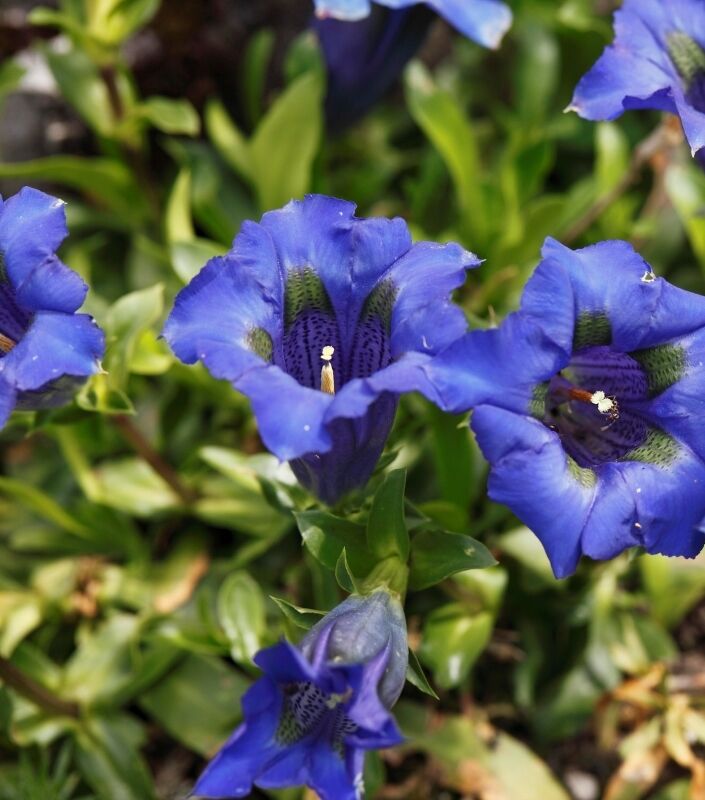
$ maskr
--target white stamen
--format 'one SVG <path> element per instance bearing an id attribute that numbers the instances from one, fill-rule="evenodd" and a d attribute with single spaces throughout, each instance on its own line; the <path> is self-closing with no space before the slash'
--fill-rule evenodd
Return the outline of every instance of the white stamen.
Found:
<path id="1" fill-rule="evenodd" d="M 602 414 L 608 414 L 614 411 L 615 407 L 615 401 L 611 398 L 607 397 L 603 391 L 597 391 L 591 395 L 591 403 L 597 406 L 598 411 Z"/>
<path id="2" fill-rule="evenodd" d="M 596 405 L 607 397 L 603 391 L 597 391 L 592 394 L 591 398 L 591 402 Z"/>
<path id="3" fill-rule="evenodd" d="M 335 394 L 335 383 L 333 367 L 331 363 L 335 350 L 333 346 L 326 346 L 322 348 L 321 359 L 325 362 L 321 370 L 321 391 L 331 395 Z"/>

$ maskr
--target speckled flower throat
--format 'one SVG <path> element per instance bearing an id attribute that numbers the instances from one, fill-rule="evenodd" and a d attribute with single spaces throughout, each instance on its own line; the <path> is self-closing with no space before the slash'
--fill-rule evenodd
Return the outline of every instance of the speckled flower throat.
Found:
<path id="1" fill-rule="evenodd" d="M 312 267 L 290 270 L 286 281 L 284 299 L 283 329 L 280 341 L 277 346 L 262 328 L 252 332 L 249 342 L 252 350 L 265 359 L 274 363 L 306 387 L 321 390 L 323 367 L 328 363 L 335 377 L 335 385 L 338 389 L 351 379 L 367 377 L 391 363 L 390 336 L 392 313 L 396 290 L 391 280 L 382 281 L 369 295 L 356 319 L 342 319 L 337 315 L 325 286 Z M 332 347 L 329 356 L 323 352 Z"/>
<path id="2" fill-rule="evenodd" d="M 343 756 L 345 736 L 357 732 L 358 726 L 345 714 L 345 707 L 351 696 L 351 689 L 343 694 L 326 694 L 314 684 L 309 682 L 301 682 L 287 685 L 284 690 L 284 708 L 276 735 L 277 740 L 283 744 L 291 745 L 310 735 L 322 735 L 331 743 L 333 750 Z"/>
<path id="3" fill-rule="evenodd" d="M 4 357 L 18 342 L 27 330 L 30 322 L 30 316 L 19 308 L 13 296 L 13 292 L 5 273 L 2 255 L 0 253 L 0 358 Z"/>
<path id="4" fill-rule="evenodd" d="M 686 370 L 685 352 L 680 346 L 664 345 L 628 353 L 619 352 L 611 347 L 611 332 L 607 318 L 602 315 L 582 315 L 576 327 L 573 355 L 568 365 L 537 391 L 536 415 L 550 428 L 559 434 L 565 450 L 579 467 L 592 468 L 611 461 L 636 460 L 664 466 L 674 459 L 679 449 L 674 439 L 650 423 L 646 410 L 649 400 L 680 379 Z"/>
<path id="5" fill-rule="evenodd" d="M 705 111 L 705 51 L 693 38 L 680 31 L 674 31 L 667 36 L 667 46 L 669 55 L 677 71 L 683 82 L 686 96 L 689 102 L 699 111 Z"/>

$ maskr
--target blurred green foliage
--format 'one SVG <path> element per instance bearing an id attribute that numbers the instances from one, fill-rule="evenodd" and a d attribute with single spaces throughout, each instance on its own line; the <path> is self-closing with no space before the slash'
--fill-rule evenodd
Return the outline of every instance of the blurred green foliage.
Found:
<path id="1" fill-rule="evenodd" d="M 322 511 L 297 485 L 289 469 L 262 450 L 247 401 L 200 369 L 177 364 L 157 334 L 174 295 L 210 257 L 226 251 L 241 222 L 312 190 L 355 200 L 362 214 L 404 215 L 418 239 L 458 240 L 487 261 L 458 296 L 473 326 L 488 326 L 513 308 L 548 234 L 578 245 L 604 238 L 629 238 L 660 273 L 684 288 L 705 291 L 705 178 L 682 145 L 663 153 L 623 188 L 635 147 L 660 123 L 657 115 L 628 115 L 618 122 L 593 125 L 563 112 L 575 84 L 612 35 L 607 4 L 585 0 L 515 0 L 515 24 L 501 51 L 491 54 L 439 27 L 425 57 L 408 66 L 400 91 L 342 137 L 329 138 L 324 128 L 325 71 L 310 33 L 283 47 L 276 25 L 252 32 L 240 68 L 238 97 L 212 97 L 198 110 L 184 97 L 144 96 L 125 51 L 129 39 L 152 24 L 159 0 L 63 0 L 56 9 L 35 8 L 30 21 L 50 32 L 29 45 L 46 62 L 61 95 L 90 133 L 87 150 L 0 164 L 0 179 L 46 186 L 69 200 L 70 237 L 62 257 L 91 284 L 87 307 L 107 333 L 106 373 L 94 377 L 68 409 L 16 417 L 4 434 L 0 481 L 0 655 L 44 692 L 21 692 L 0 672 L 1 800 L 145 800 L 186 796 L 199 769 L 240 721 L 240 698 L 256 674 L 252 654 L 285 634 L 295 639 L 380 564 L 410 563 L 411 684 L 398 712 L 409 745 L 368 765 L 373 786 L 408 785 L 408 796 L 565 800 L 577 777 L 596 774 L 596 798 L 681 800 L 703 769 L 693 741 L 703 742 L 703 667 L 705 564 L 631 554 L 607 564 L 583 564 L 574 579 L 556 582 L 535 536 L 485 496 L 485 466 L 465 420 L 444 416 L 418 397 L 404 397 L 388 449 L 366 495 L 354 506 Z M 616 723 L 620 703 L 645 703 L 627 689 L 655 674 L 660 682 L 646 687 L 660 699 Z M 0 64 L 0 102 L 15 90 L 25 71 L 18 60 Z M 650 764 L 654 780 L 630 781 L 628 764 Z M 143 453 L 145 447 L 170 467 L 167 472 Z M 296 791 L 268 794 L 294 799 Z M 166 3 L 160 14 L 179 14 Z"/>

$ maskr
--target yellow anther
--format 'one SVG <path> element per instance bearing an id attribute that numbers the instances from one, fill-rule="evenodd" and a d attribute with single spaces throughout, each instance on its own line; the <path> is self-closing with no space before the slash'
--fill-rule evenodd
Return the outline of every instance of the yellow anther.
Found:
<path id="1" fill-rule="evenodd" d="M 321 391 L 331 395 L 335 394 L 335 383 L 333 367 L 331 363 L 335 350 L 333 346 L 326 346 L 322 348 L 321 359 L 325 362 L 321 371 Z"/>
<path id="2" fill-rule="evenodd" d="M 16 346 L 16 342 L 4 335 L 0 333 L 0 351 L 4 354 L 8 353 Z"/>

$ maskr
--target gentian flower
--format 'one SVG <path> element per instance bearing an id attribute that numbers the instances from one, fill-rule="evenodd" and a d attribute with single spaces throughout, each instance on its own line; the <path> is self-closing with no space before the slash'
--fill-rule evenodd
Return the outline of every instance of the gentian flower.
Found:
<path id="1" fill-rule="evenodd" d="M 40 410 L 64 404 L 88 376 L 97 372 L 104 347 L 103 334 L 88 315 L 74 313 L 83 303 L 88 288 L 80 277 L 59 260 L 54 252 L 67 234 L 63 201 L 31 188 L 25 188 L 4 202 L 0 197 L 0 428 L 4 425 L 13 409 Z"/>
<path id="2" fill-rule="evenodd" d="M 701 0 L 626 0 L 615 16 L 616 39 L 579 83 L 569 108 L 589 120 L 610 120 L 631 109 L 653 109 L 678 114 L 694 156 L 705 146 L 705 6 Z"/>
<path id="3" fill-rule="evenodd" d="M 283 641 L 258 653 L 254 661 L 265 674 L 245 694 L 242 701 L 244 721 L 206 769 L 193 791 L 196 796 L 206 798 L 236 798 L 248 796 L 254 785 L 266 789 L 307 785 L 324 800 L 359 800 L 363 795 L 364 751 L 398 745 L 403 739 L 389 711 L 400 695 L 404 684 L 408 657 L 405 617 L 399 601 L 383 589 L 367 596 L 351 596 L 322 619 L 304 638 L 297 648 Z"/>
<path id="4" fill-rule="evenodd" d="M 412 244 L 407 226 L 402 219 L 355 218 L 353 204 L 316 194 L 264 215 L 260 223 L 246 222 L 228 254 L 211 260 L 178 296 L 163 333 L 176 355 L 187 364 L 201 360 L 215 377 L 226 379 L 250 398 L 264 444 L 281 459 L 290 461 L 298 480 L 329 504 L 366 482 L 375 466 L 392 425 L 399 393 L 416 390 L 435 396 L 423 369 L 431 357 L 464 333 L 467 327 L 463 313 L 449 301 L 449 294 L 464 282 L 466 270 L 479 264 L 478 258 L 456 245 Z"/>
<path id="5" fill-rule="evenodd" d="M 485 47 L 496 48 L 511 24 L 512 15 L 505 3 L 491 0 L 379 0 L 374 5 L 367 0 L 316 0 L 317 19 L 314 25 L 320 41 L 328 71 L 328 91 L 326 99 L 326 114 L 330 128 L 341 129 L 359 118 L 393 86 L 404 67 L 420 47 L 437 12 L 462 33 Z"/>
<path id="6" fill-rule="evenodd" d="M 475 406 L 471 425 L 491 466 L 489 493 L 494 500 L 507 504 L 541 540 L 558 578 L 573 573 L 581 554 L 608 560 L 630 546 L 640 546 L 651 553 L 695 557 L 705 542 L 705 535 L 696 528 L 705 514 L 705 368 L 705 299 L 659 279 L 627 242 L 612 241 L 573 251 L 548 238 L 541 263 L 526 286 L 520 310 L 494 330 L 471 332 L 435 360 L 428 370 L 448 410 L 463 411 Z"/>
<path id="7" fill-rule="evenodd" d="M 403 9 L 421 4 L 425 5 L 440 15 L 464 35 L 486 47 L 496 48 L 512 23 L 512 14 L 507 5 L 499 0 L 314 0 L 317 16 L 324 19 L 330 18 L 352 22 L 362 20 L 370 14 L 373 2 L 381 6 L 392 9 Z"/>

